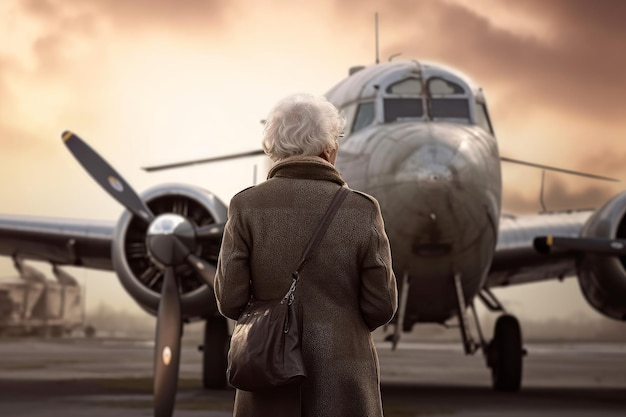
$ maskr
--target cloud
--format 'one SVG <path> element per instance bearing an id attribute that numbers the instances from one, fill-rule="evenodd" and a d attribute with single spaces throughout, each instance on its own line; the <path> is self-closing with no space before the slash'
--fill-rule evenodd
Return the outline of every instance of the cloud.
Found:
<path id="1" fill-rule="evenodd" d="M 7 58 L 0 55 L 0 116 L 6 109 L 8 102 L 10 98 L 10 94 L 6 77 L 9 70 L 13 65 L 11 61 Z"/>
<path id="2" fill-rule="evenodd" d="M 106 19 L 115 26 L 134 31 L 145 31 L 149 29 L 174 29 L 190 31 L 198 29 L 211 29 L 216 26 L 223 26 L 226 11 L 233 8 L 233 3 L 226 0 L 180 0 L 176 1 L 166 0 L 58 0 L 28 0 L 23 3 L 23 9 L 32 15 L 48 21 L 58 20 L 62 16 L 91 15 Z"/>
<path id="3" fill-rule="evenodd" d="M 588 167 L 587 169 L 601 170 L 609 176 L 613 176 L 625 183 L 626 179 L 626 149 L 620 148 L 618 144 L 620 143 L 617 137 L 615 141 L 616 145 L 614 148 L 602 149 L 598 149 L 592 148 L 587 152 L 581 155 L 580 161 L 577 165 Z M 620 186 L 624 187 L 624 183 Z"/>
<path id="4" fill-rule="evenodd" d="M 585 185 L 579 181 L 569 182 L 557 176 L 558 174 L 547 174 L 545 184 L 544 199 L 546 210 L 551 211 L 590 209 L 598 208 L 615 195 L 615 189 L 612 187 L 603 183 L 594 181 L 594 185 Z M 503 211 L 518 214 L 526 214 L 538 212 L 542 210 L 539 197 L 539 189 L 538 187 L 536 195 L 529 196 L 516 191 L 510 187 L 504 187 L 503 200 Z M 581 180 L 586 182 L 591 180 Z"/>
<path id="5" fill-rule="evenodd" d="M 626 54 L 622 53 L 626 38 L 626 26 L 619 19 L 626 14 L 626 2 L 603 0 L 598 1 L 568 0 L 505 2 L 511 13 L 522 12 L 548 23 L 551 33 L 549 40 L 494 25 L 495 15 L 490 17 L 488 8 L 479 14 L 459 4 L 430 0 L 418 1 L 400 0 L 383 2 L 363 1 L 336 2 L 336 10 L 353 25 L 363 26 L 363 14 L 378 10 L 381 16 L 381 57 L 401 51 L 405 57 L 424 58 L 444 62 L 459 68 L 492 89 L 508 89 L 511 106 L 533 106 L 536 111 L 546 111 L 548 107 L 577 112 L 584 115 L 614 120 L 626 113 L 626 97 L 623 93 L 626 89 Z M 384 33 L 390 27 L 398 36 Z M 392 36 L 396 38 L 390 43 L 382 42 Z M 364 12 L 354 13 L 357 8 Z"/>
<path id="6" fill-rule="evenodd" d="M 53 33 L 37 38 L 32 47 L 38 62 L 38 66 L 43 74 L 49 75 L 57 71 L 62 68 L 63 60 L 63 48 L 66 43 L 65 38 L 62 33 Z"/>
<path id="7" fill-rule="evenodd" d="M 23 0 L 21 4 L 24 10 L 30 13 L 34 16 L 46 19 L 56 18 L 59 14 L 59 9 L 55 1 L 49 0 Z"/>
<path id="8" fill-rule="evenodd" d="M 41 135 L 28 131 L 9 122 L 0 120 L 0 150 L 3 156 L 9 159 L 8 156 L 11 155 L 19 157 L 23 157 L 24 153 L 28 153 L 29 157 L 33 157 L 40 158 L 47 154 L 54 149 L 52 141 L 42 140 Z M 10 165 L 12 166 L 18 161 L 10 160 Z M 7 167 L 5 162 L 3 167 Z M 54 145 L 58 145 L 55 141 Z"/>
<path id="9" fill-rule="evenodd" d="M 27 133 L 22 131 L 14 125 L 10 116 L 15 98 L 9 87 L 9 74 L 16 68 L 17 64 L 9 58 L 0 56 L 0 148 L 3 155 L 9 154 L 17 150 L 26 149 L 36 144 L 36 140 L 32 136 Z"/>

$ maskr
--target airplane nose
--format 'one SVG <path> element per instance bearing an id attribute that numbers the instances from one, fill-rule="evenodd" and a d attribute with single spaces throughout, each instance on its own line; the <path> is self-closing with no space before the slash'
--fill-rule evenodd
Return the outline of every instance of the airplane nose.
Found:
<path id="1" fill-rule="evenodd" d="M 457 265 L 461 256 L 471 258 L 475 247 L 492 245 L 496 235 L 500 197 L 499 193 L 500 173 L 496 147 L 491 145 L 493 141 L 481 129 L 455 124 L 401 123 L 382 127 L 371 137 L 364 134 L 347 143 L 340 155 L 348 184 L 356 189 L 361 189 L 379 200 L 394 256 L 394 266 L 401 270 L 416 269 L 420 259 L 437 258 L 443 269 L 448 268 L 452 257 Z"/>
<path id="2" fill-rule="evenodd" d="M 474 239 L 487 219 L 478 212 L 482 202 L 481 180 L 474 171 L 480 167 L 459 147 L 459 143 L 448 143 L 440 141 L 436 143 L 426 143 L 413 150 L 397 167 L 393 183 L 387 191 L 390 201 L 395 201 L 396 205 L 391 209 L 393 218 L 403 218 L 402 222 L 394 223 L 401 224 L 403 228 L 390 231 L 397 241 L 404 241 L 407 249 L 415 256 L 428 258 L 445 256 L 454 251 L 460 250 Z"/>
<path id="3" fill-rule="evenodd" d="M 411 307 L 407 314 L 425 321 L 446 319 L 456 307 L 454 293 L 454 275 L 458 273 L 465 277 L 464 290 L 468 296 L 468 281 L 476 288 L 484 277 L 495 246 L 500 199 L 500 169 L 497 147 L 493 139 L 480 128 L 449 123 L 411 123 L 407 122 L 381 126 L 369 136 L 364 133 L 347 142 L 339 155 L 347 183 L 372 195 L 379 201 L 393 256 L 393 267 L 398 275 L 408 274 L 411 280 L 409 298 L 419 294 L 420 299 L 433 300 L 422 307 Z"/>
<path id="4" fill-rule="evenodd" d="M 451 161 L 455 154 L 454 150 L 444 145 L 440 144 L 436 146 L 423 146 L 411 154 L 398 168 L 395 178 L 395 185 L 396 201 L 403 201 L 404 218 L 410 217 L 411 227 L 403 231 L 406 237 L 410 236 L 412 240 L 412 250 L 415 255 L 428 257 L 445 255 L 450 252 L 455 239 L 456 232 L 450 219 L 458 216 L 457 211 L 463 206 L 458 191 L 461 180 L 452 168 Z"/>
<path id="5" fill-rule="evenodd" d="M 459 155 L 454 148 L 448 145 L 439 143 L 441 144 L 425 144 L 410 154 L 398 167 L 396 175 L 396 181 L 401 182 L 408 181 L 415 182 L 426 185 L 433 185 L 451 182 L 454 178 L 451 168 L 452 159 Z"/>
<path id="6" fill-rule="evenodd" d="M 453 175 L 450 167 L 439 163 L 432 163 L 424 162 L 426 163 L 419 164 L 417 170 L 410 167 L 401 167 L 396 177 L 397 181 L 403 181 L 412 180 L 425 185 L 435 185 L 449 183 L 453 181 Z"/>

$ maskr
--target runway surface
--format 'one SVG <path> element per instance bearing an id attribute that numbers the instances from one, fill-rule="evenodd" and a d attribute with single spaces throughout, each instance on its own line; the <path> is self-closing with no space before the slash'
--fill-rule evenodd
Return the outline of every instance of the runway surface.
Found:
<path id="1" fill-rule="evenodd" d="M 490 385 L 490 376 L 482 355 L 465 357 L 457 344 L 401 344 L 396 352 L 391 352 L 387 344 L 379 344 L 385 417 L 441 416 L 483 417 L 516 416 L 626 416 L 626 344 L 598 344 L 528 345 L 529 356 L 525 359 L 525 373 L 522 391 L 514 394 L 492 392 Z M 0 416 L 22 417 L 49 416 L 83 417 L 152 416 L 152 342 L 139 340 L 102 340 L 70 339 L 53 341 L 0 339 Z M 232 389 L 220 391 L 202 391 L 199 380 L 201 356 L 194 346 L 185 346 L 182 355 L 181 377 L 175 416 L 230 416 L 234 393 Z"/>

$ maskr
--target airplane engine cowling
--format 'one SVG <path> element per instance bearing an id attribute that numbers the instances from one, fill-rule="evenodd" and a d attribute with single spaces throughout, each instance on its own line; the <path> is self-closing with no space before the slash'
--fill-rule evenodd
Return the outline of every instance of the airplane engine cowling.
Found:
<path id="1" fill-rule="evenodd" d="M 577 264 L 579 283 L 583 294 L 591 306 L 604 315 L 619 320 L 626 320 L 626 257 L 605 256 L 587 253 L 580 257 Z M 581 237 L 616 239 L 626 239 L 626 192 L 622 192 L 610 200 L 593 214 L 581 231 Z"/>
<path id="2" fill-rule="evenodd" d="M 119 219 L 114 234 L 112 248 L 113 266 L 123 287 L 140 306 L 149 313 L 156 315 L 161 295 L 163 276 L 161 271 L 150 257 L 146 245 L 146 233 L 149 226 L 126 210 Z M 140 195 L 155 216 L 165 213 L 174 213 L 184 216 L 195 226 L 225 223 L 227 216 L 227 206 L 213 194 L 203 189 L 187 185 L 169 184 L 153 187 Z M 213 289 L 202 280 L 188 264 L 176 267 L 176 274 L 179 279 L 179 288 L 181 299 L 182 318 L 191 320 L 207 317 L 217 313 L 217 309 Z M 215 265 L 219 252 L 219 242 L 198 241 L 193 253 L 205 260 Z"/>

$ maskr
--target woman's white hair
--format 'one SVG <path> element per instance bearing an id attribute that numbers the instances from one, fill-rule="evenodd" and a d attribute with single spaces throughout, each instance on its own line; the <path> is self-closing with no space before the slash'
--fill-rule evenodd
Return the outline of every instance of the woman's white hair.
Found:
<path id="1" fill-rule="evenodd" d="M 345 120 L 339 113 L 336 107 L 324 97 L 310 94 L 295 94 L 282 99 L 270 112 L 265 123 L 262 145 L 264 150 L 274 162 L 295 155 L 310 156 L 320 155 L 323 151 L 337 149 L 339 136 L 343 133 Z"/>

